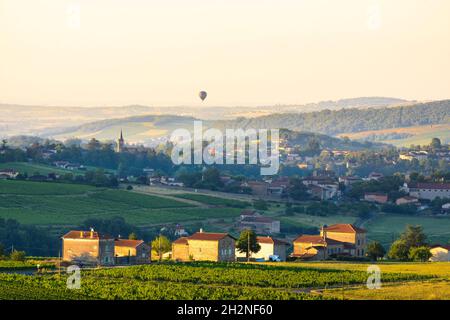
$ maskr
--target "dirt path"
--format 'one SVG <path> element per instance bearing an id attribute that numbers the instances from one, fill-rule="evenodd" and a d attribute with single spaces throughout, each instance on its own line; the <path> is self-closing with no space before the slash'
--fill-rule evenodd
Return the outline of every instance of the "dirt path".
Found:
<path id="1" fill-rule="evenodd" d="M 184 203 L 198 207 L 203 208 L 210 208 L 210 206 L 200 202 L 188 199 L 180 198 L 166 194 L 164 194 L 156 192 L 152 192 L 150 188 L 136 186 L 136 187 L 133 188 L 133 192 L 139 193 L 142 194 L 152 195 L 167 199 Z"/>

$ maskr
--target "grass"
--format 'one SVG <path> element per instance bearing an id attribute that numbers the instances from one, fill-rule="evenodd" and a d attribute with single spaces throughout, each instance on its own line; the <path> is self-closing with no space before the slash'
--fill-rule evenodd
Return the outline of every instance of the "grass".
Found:
<path id="1" fill-rule="evenodd" d="M 83 194 L 89 191 L 95 190 L 96 188 L 92 186 L 72 184 L 68 184 L 45 182 L 33 182 L 29 181 L 9 180 L 0 180 L 0 195 L 31 195 L 35 196 L 44 195 L 70 195 Z"/>
<path id="2" fill-rule="evenodd" d="M 54 263 L 50 263 L 45 261 L 27 260 L 23 261 L 1 260 L 0 261 L 0 271 L 3 270 L 19 270 L 36 269 L 38 264 L 40 267 L 47 268 L 52 268 L 56 265 Z"/>
<path id="3" fill-rule="evenodd" d="M 220 198 L 221 197 L 210 196 L 199 194 L 193 194 L 187 193 L 185 194 L 175 194 L 174 197 L 191 200 L 199 202 L 204 204 L 218 206 L 224 206 L 231 207 L 244 208 L 250 206 L 250 203 L 242 201 L 230 199 Z"/>
<path id="4" fill-rule="evenodd" d="M 344 291 L 344 299 L 361 300 L 446 300 L 450 299 L 450 282 L 446 281 L 429 281 L 425 282 L 421 281 L 422 282 L 412 282 L 397 284 L 385 284 L 379 289 L 372 290 L 365 287 L 349 288 Z M 341 289 L 333 289 L 331 290 L 327 290 L 323 292 L 324 296 L 335 297 L 343 294 Z"/>
<path id="5" fill-rule="evenodd" d="M 337 215 L 323 216 L 316 216 L 304 214 L 295 214 L 292 216 L 285 216 L 280 218 L 281 223 L 285 222 L 291 225 L 302 227 L 320 227 L 324 225 L 330 225 L 338 223 L 352 223 L 356 221 L 357 217 Z"/>
<path id="6" fill-rule="evenodd" d="M 30 176 L 36 173 L 43 175 L 47 175 L 50 173 L 62 174 L 71 173 L 80 174 L 84 174 L 84 171 L 76 170 L 71 170 L 59 168 L 47 165 L 41 164 L 37 164 L 22 162 L 9 162 L 5 163 L 0 163 L 0 169 L 10 168 L 14 169 L 20 173 L 26 173 Z"/>
<path id="7" fill-rule="evenodd" d="M 447 300 L 450 299 L 450 262 L 444 262 L 408 263 L 386 262 L 366 263 L 340 262 L 326 261 L 328 262 L 301 262 L 271 263 L 279 266 L 303 268 L 310 268 L 335 271 L 340 270 L 354 272 L 365 272 L 370 265 L 375 264 L 380 267 L 381 273 L 381 289 L 368 289 L 365 284 L 353 285 L 346 285 L 328 289 L 318 288 L 311 292 L 327 297 L 362 300 L 414 300 L 443 299 Z M 416 275 L 429 276 L 434 277 L 431 279 L 424 279 L 408 281 L 386 281 L 386 276 L 391 274 Z"/>
<path id="8" fill-rule="evenodd" d="M 46 225 L 78 225 L 88 218 L 101 218 L 106 219 L 116 216 L 123 216 L 128 223 L 139 225 L 148 225 L 223 218 L 233 218 L 239 215 L 240 210 L 232 208 L 201 208 L 173 199 L 169 199 L 152 195 L 145 195 L 123 190 L 115 190 L 81 185 L 22 181 L 0 180 L 0 218 L 8 218 L 15 219 L 23 224 Z"/>
<path id="9" fill-rule="evenodd" d="M 380 241 L 383 245 L 387 246 L 405 230 L 406 225 L 421 225 L 428 237 L 428 241 L 431 243 L 439 243 L 446 244 L 450 242 L 450 218 L 446 217 L 415 216 L 403 215 L 383 214 L 368 222 L 365 227 L 368 229 L 368 239 L 373 240 Z"/>

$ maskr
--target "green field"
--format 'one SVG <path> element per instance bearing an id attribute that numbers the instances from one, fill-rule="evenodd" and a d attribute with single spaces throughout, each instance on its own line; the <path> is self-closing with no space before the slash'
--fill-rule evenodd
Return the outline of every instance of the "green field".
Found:
<path id="1" fill-rule="evenodd" d="M 204 204 L 216 206 L 224 206 L 229 207 L 244 208 L 250 206 L 250 203 L 242 201 L 231 199 L 220 198 L 218 197 L 199 194 L 195 194 L 187 193 L 185 194 L 175 194 L 172 196 L 179 198 L 191 200 L 199 202 Z"/>
<path id="2" fill-rule="evenodd" d="M 78 225 L 88 218 L 101 218 L 105 219 L 117 216 L 124 217 L 128 223 L 139 225 L 148 225 L 221 218 L 229 218 L 238 216 L 241 210 L 232 208 L 201 208 L 173 199 L 169 199 L 152 195 L 145 195 L 123 190 L 116 190 L 83 185 L 4 180 L 0 180 L 0 218 L 12 218 L 24 224 L 47 225 L 58 225 L 65 226 Z"/>
<path id="3" fill-rule="evenodd" d="M 69 170 L 55 167 L 41 164 L 35 164 L 23 162 L 11 162 L 7 163 L 0 163 L 0 169 L 10 168 L 14 169 L 22 174 L 27 173 L 29 176 L 38 173 L 42 175 L 47 175 L 51 173 L 61 174 L 72 173 L 84 174 L 84 171 L 74 170 Z"/>
<path id="4" fill-rule="evenodd" d="M 368 231 L 368 239 L 373 240 L 380 241 L 383 245 L 387 246 L 401 234 L 405 229 L 406 225 L 421 225 L 424 229 L 424 231 L 428 237 L 428 241 L 432 244 L 437 243 L 445 244 L 450 243 L 450 218 L 446 217 L 438 217 L 416 216 L 402 215 L 384 214 L 377 217 L 366 224 L 365 227 Z"/>
<path id="5" fill-rule="evenodd" d="M 5 163 L 0 163 L 0 169 L 10 168 L 15 170 L 22 174 L 26 173 L 30 176 L 38 173 L 42 175 L 47 175 L 50 173 L 60 174 L 60 175 L 64 174 L 71 173 L 75 175 L 84 175 L 86 171 L 82 170 L 72 170 L 60 168 L 53 166 L 42 164 L 31 163 L 23 162 L 9 162 Z M 87 166 L 86 169 L 91 170 L 95 170 L 98 168 L 94 167 Z M 105 172 L 114 172 L 114 170 L 107 169 Z"/>
<path id="6" fill-rule="evenodd" d="M 201 263 L 165 263 L 142 266 L 82 271 L 81 289 L 71 290 L 66 288 L 67 275 L 63 272 L 60 278 L 57 274 L 43 274 L 35 276 L 0 274 L 0 284 L 5 290 L 0 291 L 0 299 L 136 299 L 195 300 L 199 299 L 210 300 L 224 299 L 275 300 L 286 300 L 290 299 L 301 300 L 336 299 L 351 297 L 350 290 L 357 288 L 363 291 L 369 275 L 365 270 L 368 265 L 356 264 L 347 264 L 347 270 L 340 269 L 341 264 L 331 265 L 281 263 L 277 264 Z M 421 273 L 401 272 L 401 265 L 397 263 L 397 268 L 383 273 L 382 280 L 384 285 L 405 285 L 428 281 L 434 281 L 442 286 L 442 281 L 431 269 Z M 381 290 L 371 290 L 379 293 Z"/>

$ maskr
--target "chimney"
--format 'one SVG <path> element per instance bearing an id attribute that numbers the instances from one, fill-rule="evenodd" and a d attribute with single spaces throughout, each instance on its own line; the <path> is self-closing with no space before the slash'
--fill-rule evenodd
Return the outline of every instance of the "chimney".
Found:
<path id="1" fill-rule="evenodd" d="M 90 237 L 93 238 L 94 238 L 94 230 L 91 226 L 90 231 Z"/>
<path id="2" fill-rule="evenodd" d="M 80 231 L 80 238 L 83 238 L 84 234 L 83 236 L 83 231 Z"/>
<path id="3" fill-rule="evenodd" d="M 324 226 L 322 226 L 321 229 L 321 234 L 323 239 L 326 240 L 326 232 Z"/>
<path id="4" fill-rule="evenodd" d="M 203 233 L 203 229 L 201 227 L 199 231 L 201 233 Z"/>

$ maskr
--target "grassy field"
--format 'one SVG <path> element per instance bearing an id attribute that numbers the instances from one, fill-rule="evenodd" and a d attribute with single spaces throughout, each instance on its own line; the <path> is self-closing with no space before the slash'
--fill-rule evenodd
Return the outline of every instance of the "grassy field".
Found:
<path id="1" fill-rule="evenodd" d="M 421 225 L 428 237 L 428 241 L 431 243 L 440 243 L 445 244 L 450 243 L 450 218 L 444 217 L 412 216 L 404 215 L 383 214 L 368 222 L 365 226 L 368 231 L 368 239 L 379 241 L 386 246 L 392 242 L 392 239 L 396 239 L 405 229 L 406 225 Z"/>
<path id="2" fill-rule="evenodd" d="M 140 225 L 149 225 L 221 218 L 229 218 L 238 216 L 241 210 L 232 208 L 216 208 L 208 209 L 197 207 L 183 202 L 156 196 L 140 194 L 123 190 L 115 190 L 82 185 L 5 180 L 0 180 L 0 218 L 13 218 L 24 224 L 47 225 L 59 225 L 66 226 L 77 225 L 89 218 L 110 218 L 114 216 L 123 216 L 128 223 Z"/>
<path id="3" fill-rule="evenodd" d="M 29 176 L 38 173 L 42 175 L 48 175 L 49 173 L 64 174 L 69 173 L 80 174 L 84 174 L 84 171 L 74 170 L 68 170 L 51 166 L 40 164 L 35 164 L 23 162 L 11 162 L 7 163 L 0 163 L 0 169 L 11 168 L 21 173 L 27 173 Z"/>
<path id="4" fill-rule="evenodd" d="M 11 168 L 17 171 L 22 174 L 26 173 L 30 176 L 38 173 L 42 175 L 47 175 L 50 173 L 60 174 L 64 174 L 71 173 L 75 175 L 84 175 L 86 171 L 82 170 L 72 170 L 60 168 L 53 166 L 41 164 L 22 162 L 9 162 L 5 163 L 0 163 L 0 169 Z M 96 167 L 87 166 L 86 169 L 91 170 L 96 170 Z M 115 172 L 115 170 L 105 169 L 104 172 Z"/>
<path id="5" fill-rule="evenodd" d="M 43 274 L 36 276 L 0 274 L 0 284 L 5 290 L 0 291 L 0 299 L 176 299 L 211 299 L 258 299 L 265 300 L 269 299 L 282 300 L 364 299 L 450 299 L 450 263 L 378 263 L 382 271 L 381 277 L 382 289 L 367 289 L 366 284 L 369 275 L 366 271 L 369 264 L 357 263 L 304 263 L 227 264 L 215 263 L 168 263 L 119 268 L 82 271 L 81 289 L 77 290 L 66 289 L 67 275 L 63 272 L 61 276 L 50 274 Z"/>

